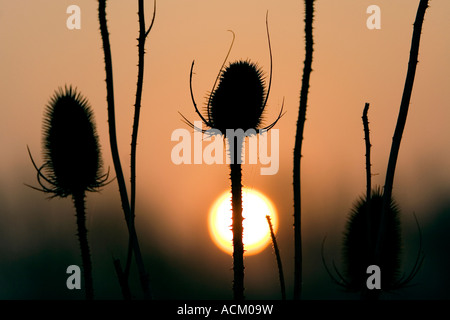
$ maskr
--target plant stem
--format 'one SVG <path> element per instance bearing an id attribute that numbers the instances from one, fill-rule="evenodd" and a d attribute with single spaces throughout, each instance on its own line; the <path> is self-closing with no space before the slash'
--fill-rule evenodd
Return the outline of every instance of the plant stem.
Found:
<path id="1" fill-rule="evenodd" d="M 133 298 L 132 297 L 128 282 L 128 278 L 125 273 L 122 269 L 119 259 L 113 259 L 113 262 L 115 269 L 119 282 L 121 288 L 122 294 L 125 300 L 130 300 Z"/>
<path id="2" fill-rule="evenodd" d="M 367 230 L 366 234 L 367 240 L 368 245 L 371 256 L 373 256 L 375 250 L 373 245 L 372 230 L 372 223 L 370 214 L 371 210 L 372 203 L 371 198 L 371 163 L 370 150 L 371 146 L 370 139 L 370 134 L 368 116 L 369 103 L 365 103 L 362 117 L 364 132 L 364 136 L 366 152 L 365 156 L 366 162 L 366 222 Z"/>
<path id="3" fill-rule="evenodd" d="M 368 115 L 369 103 L 365 103 L 365 105 L 362 118 L 364 130 L 364 135 L 366 151 L 366 179 L 367 183 L 366 190 L 366 201 L 368 202 L 371 197 L 371 173 L 370 152 L 371 145 L 370 140 L 370 135 L 369 126 Z"/>
<path id="4" fill-rule="evenodd" d="M 119 156 L 117 143 L 115 121 L 115 115 L 114 92 L 113 82 L 112 63 L 109 36 L 106 19 L 106 0 L 99 0 L 99 16 L 100 28 L 104 52 L 106 79 L 107 92 L 108 112 L 108 117 L 109 131 L 111 150 L 114 166 L 119 187 L 119 191 L 123 210 L 130 237 L 130 242 L 133 247 L 135 258 L 139 273 L 141 285 L 146 299 L 150 298 L 150 293 L 148 277 L 144 266 L 142 257 L 134 224 L 134 220 L 132 216 L 122 169 Z"/>
<path id="5" fill-rule="evenodd" d="M 273 245 L 276 257 L 279 274 L 279 278 L 281 290 L 282 300 L 286 300 L 286 294 L 284 276 L 281 258 L 277 243 L 270 216 L 266 214 L 266 218 L 268 222 L 269 227 Z"/>
<path id="6" fill-rule="evenodd" d="M 138 3 L 139 28 L 138 49 L 138 72 L 135 101 L 135 109 L 132 133 L 131 148 L 131 158 L 130 162 L 131 174 L 130 180 L 131 190 L 131 199 L 130 208 L 132 217 L 134 220 L 135 212 L 136 184 L 136 160 L 137 142 L 139 123 L 141 104 L 142 92 L 143 88 L 144 66 L 145 42 L 148 35 L 154 23 L 156 11 L 156 0 L 154 2 L 154 7 L 153 16 L 150 27 L 146 31 L 145 23 L 144 8 L 144 4 L 143 0 L 139 0 Z"/>
<path id="7" fill-rule="evenodd" d="M 233 141 L 229 140 L 230 153 L 232 149 L 230 168 L 231 189 L 232 195 L 232 221 L 233 243 L 233 269 L 234 273 L 233 290 L 235 300 L 244 300 L 244 268 L 243 253 L 244 255 L 243 239 L 242 194 L 242 174 L 240 156 L 242 148 L 242 141 L 239 137 L 234 137 Z"/>
<path id="8" fill-rule="evenodd" d="M 294 289 L 294 299 L 300 299 L 302 286 L 302 250 L 301 227 L 301 185 L 300 181 L 301 167 L 301 154 L 303 137 L 304 125 L 306 118 L 307 99 L 309 88 L 309 81 L 312 68 L 313 40 L 312 27 L 314 8 L 313 4 L 314 0 L 305 0 L 305 56 L 299 110 L 294 150 L 293 177 L 294 205 L 294 240 L 295 244 Z"/>
<path id="9" fill-rule="evenodd" d="M 136 164 L 137 142 L 141 104 L 142 92 L 143 88 L 144 68 L 145 40 L 153 26 L 156 14 L 156 0 L 154 2 L 154 7 L 152 21 L 147 31 L 145 25 L 144 4 L 143 0 L 138 0 L 139 33 L 138 42 L 138 72 L 136 90 L 135 101 L 134 105 L 135 109 L 132 132 L 131 142 L 130 165 L 130 214 L 134 224 L 135 215 L 136 193 Z M 131 243 L 132 240 L 130 236 L 126 267 L 125 268 L 125 276 L 128 278 L 131 265 L 133 247 Z"/>
<path id="10" fill-rule="evenodd" d="M 383 226 L 386 213 L 388 212 L 391 201 L 394 177 L 396 165 L 402 136 L 406 122 L 411 96 L 417 64 L 417 62 L 421 33 L 425 12 L 428 6 L 428 0 L 421 0 L 419 4 L 414 25 L 409 60 L 407 73 L 398 117 L 396 127 L 394 132 L 387 170 L 383 196 L 383 205 L 380 220 L 380 226 Z M 376 255 L 378 261 L 381 254 L 381 241 L 384 235 L 384 228 L 380 228 L 378 235 L 378 240 L 376 244 Z"/>
<path id="11" fill-rule="evenodd" d="M 73 193 L 73 200 L 76 211 L 77 229 L 77 233 L 79 241 L 82 259 L 83 267 L 84 278 L 85 288 L 86 300 L 93 300 L 94 296 L 93 284 L 92 271 L 92 265 L 90 251 L 88 242 L 87 237 L 87 231 L 85 223 L 85 192 Z"/>

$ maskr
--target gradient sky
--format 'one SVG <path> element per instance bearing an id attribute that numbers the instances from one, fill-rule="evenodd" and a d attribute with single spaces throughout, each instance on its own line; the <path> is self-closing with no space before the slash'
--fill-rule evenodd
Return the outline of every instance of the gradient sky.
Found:
<path id="1" fill-rule="evenodd" d="M 288 297 L 292 296 L 293 268 L 293 230 L 292 157 L 304 55 L 304 1 L 251 0 L 247 1 L 159 0 L 157 6 L 156 21 L 147 41 L 137 166 L 137 229 L 156 298 L 231 298 L 232 259 L 216 247 L 209 237 L 207 226 L 208 210 L 216 198 L 229 188 L 229 170 L 226 165 L 176 165 L 171 162 L 171 133 L 177 128 L 187 128 L 178 111 L 192 121 L 198 120 L 190 98 L 189 73 L 191 62 L 195 60 L 193 87 L 198 105 L 203 106 L 231 42 L 230 28 L 237 36 L 228 60 L 251 59 L 269 73 L 269 57 L 264 18 L 268 10 L 273 59 L 272 87 L 265 115 L 266 125 L 276 118 L 283 100 L 286 113 L 276 126 L 280 134 L 280 169 L 275 176 L 261 176 L 260 165 L 243 165 L 243 184 L 267 194 L 277 208 L 279 215 L 278 239 L 285 270 Z M 65 269 L 72 264 L 80 264 L 73 205 L 69 199 L 46 200 L 46 196 L 23 185 L 36 184 L 35 173 L 27 154 L 27 144 L 39 164 L 42 160 L 41 153 L 42 118 L 45 105 L 57 87 L 71 84 L 87 97 L 94 111 L 105 166 L 113 170 L 108 137 L 105 75 L 96 1 L 78 0 L 0 1 L 0 256 L 0 299 L 81 298 L 82 294 L 65 289 Z M 320 253 L 321 240 L 327 235 L 326 259 L 339 261 L 341 236 L 351 205 L 365 190 L 365 154 L 361 116 L 365 101 L 370 103 L 369 118 L 371 131 L 373 184 L 382 186 L 405 79 L 414 19 L 419 1 L 359 0 L 320 0 L 315 5 L 314 52 L 303 147 L 302 181 L 304 254 L 304 299 L 355 298 L 341 292 L 329 279 L 322 265 Z M 450 1 L 432 0 L 424 21 L 418 64 L 408 117 L 400 151 L 394 183 L 394 196 L 401 206 L 405 252 L 405 272 L 410 271 L 417 250 L 418 234 L 413 214 L 420 220 L 427 259 L 417 279 L 417 286 L 396 293 L 395 298 L 450 298 L 449 287 L 450 167 L 450 62 Z M 126 180 L 129 181 L 129 151 L 137 69 L 137 1 L 111 1 L 107 8 L 113 64 L 119 147 Z M 112 181 L 101 193 L 87 196 L 87 225 L 93 258 L 94 284 L 98 298 L 120 298 L 120 290 L 114 275 L 112 256 L 126 259 L 127 235 L 116 182 Z M 251 299 L 280 297 L 276 265 L 272 250 L 269 246 L 262 254 L 246 258 L 246 296 Z M 381 30 L 368 30 L 366 8 L 373 3 L 381 7 Z M 76 3 L 81 9 L 81 30 L 68 30 L 66 7 Z M 146 0 L 147 25 L 151 18 L 153 3 Z"/>

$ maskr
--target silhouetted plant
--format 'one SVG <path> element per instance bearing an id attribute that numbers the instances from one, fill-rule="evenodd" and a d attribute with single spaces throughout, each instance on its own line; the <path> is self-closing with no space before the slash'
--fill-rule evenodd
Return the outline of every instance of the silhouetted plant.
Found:
<path id="1" fill-rule="evenodd" d="M 295 255 L 294 260 L 294 299 L 300 299 L 302 287 L 302 250 L 301 227 L 301 159 L 302 155 L 301 153 L 302 147 L 304 126 L 306 119 L 307 100 L 309 88 L 309 84 L 313 54 L 313 38 L 312 27 L 314 12 L 314 0 L 305 0 L 305 56 L 299 109 L 293 157 L 293 182 L 294 204 L 294 251 Z"/>
<path id="2" fill-rule="evenodd" d="M 66 87 L 65 90 L 59 88 L 52 97 L 46 109 L 44 120 L 44 139 L 43 148 L 44 164 L 38 168 L 33 159 L 29 150 L 29 154 L 37 173 L 37 180 L 41 188 L 31 188 L 51 194 L 51 198 L 72 196 L 76 212 L 78 235 L 82 257 L 86 294 L 86 299 L 93 299 L 94 295 L 93 286 L 91 257 L 87 237 L 87 230 L 85 224 L 85 199 L 87 191 L 97 191 L 107 180 L 108 174 L 102 174 L 102 163 L 99 144 L 92 112 L 87 100 L 72 87 Z"/>
<path id="3" fill-rule="evenodd" d="M 380 290 L 367 290 L 365 273 L 369 265 L 378 265 L 382 273 L 381 280 L 381 290 L 390 291 L 407 285 L 415 276 L 419 270 L 424 258 L 421 246 L 421 241 L 415 264 L 410 274 L 406 277 L 399 277 L 401 240 L 399 216 L 399 211 L 392 197 L 392 191 L 395 169 L 402 136 L 406 121 L 416 69 L 421 33 L 425 12 L 428 6 L 428 0 L 421 0 L 418 7 L 414 27 L 408 67 L 400 109 L 393 138 L 386 176 L 384 191 L 377 189 L 370 195 L 370 144 L 367 114 L 369 106 L 366 102 L 363 114 L 363 120 L 366 144 L 366 160 L 367 194 L 365 199 L 361 199 L 355 206 L 347 224 L 347 230 L 345 234 L 343 248 L 343 256 L 345 267 L 345 272 L 342 276 L 335 266 L 335 270 L 339 279 L 334 279 L 323 260 L 325 267 L 332 278 L 339 284 L 350 290 L 362 291 L 363 298 L 377 299 L 380 294 Z"/>
<path id="4" fill-rule="evenodd" d="M 372 190 L 370 198 L 362 197 L 356 202 L 349 216 L 344 234 L 342 248 L 342 257 L 345 270 L 341 273 L 333 263 L 336 279 L 327 266 L 322 250 L 323 263 L 332 280 L 347 291 L 352 292 L 360 292 L 363 299 L 378 299 L 382 291 L 391 292 L 406 286 L 410 283 L 419 271 L 424 259 L 421 244 L 421 238 L 417 257 L 411 272 L 407 275 L 402 274 L 401 269 L 402 242 L 401 237 L 400 211 L 392 198 L 391 203 L 383 224 L 381 224 L 381 213 L 383 202 L 383 194 L 379 187 Z M 377 265 L 381 271 L 381 290 L 367 288 L 368 275 L 367 270 L 370 265 Z M 379 244 L 378 233 L 380 228 L 384 229 L 383 236 Z M 378 256 L 374 252 L 378 244 L 382 255 Z"/>
<path id="5" fill-rule="evenodd" d="M 385 183 L 384 188 L 384 193 L 383 206 L 381 214 L 381 224 L 385 218 L 386 219 L 389 209 L 391 198 L 396 164 L 400 147 L 402 136 L 406 122 L 411 96 L 414 80 L 417 65 L 421 34 L 423 22 L 426 10 L 428 7 L 428 0 L 421 0 L 418 7 L 414 25 L 409 59 L 407 73 L 401 102 L 397 122 L 392 141 L 391 150 L 388 163 Z M 379 240 L 383 237 L 384 230 L 380 228 L 378 236 Z M 380 248 L 376 247 L 376 255 L 380 255 Z M 381 242 L 378 240 L 377 245 Z"/>
<path id="6" fill-rule="evenodd" d="M 130 181 L 131 187 L 130 202 L 129 200 L 118 151 L 115 122 L 115 107 L 111 52 L 106 17 L 106 0 L 99 0 L 99 17 L 100 29 L 104 52 L 108 109 L 108 118 L 110 142 L 113 161 L 119 187 L 119 191 L 123 210 L 129 234 L 129 243 L 126 266 L 123 272 L 119 259 L 115 259 L 114 263 L 125 300 L 131 298 L 128 285 L 128 278 L 131 264 L 132 252 L 134 252 L 135 259 L 139 273 L 141 285 L 145 298 L 151 298 L 148 275 L 144 265 L 135 227 L 136 179 L 136 160 L 137 142 L 143 84 L 144 66 L 145 42 L 147 37 L 153 26 L 155 20 L 156 10 L 156 0 L 154 2 L 154 7 L 152 20 L 150 25 L 147 29 L 145 25 L 144 8 L 144 4 L 143 0 L 138 0 L 139 33 L 138 42 L 138 72 L 135 102 L 135 109 L 131 142 L 131 177 Z"/>
<path id="7" fill-rule="evenodd" d="M 337 280 L 328 269 L 322 250 L 322 257 L 325 268 L 335 282 L 350 292 L 361 292 L 362 299 L 378 299 L 382 291 L 378 289 L 368 288 L 367 283 L 368 276 L 367 271 L 369 266 L 374 265 L 378 266 L 381 272 L 380 289 L 386 292 L 392 291 L 406 286 L 415 276 L 419 270 L 424 258 L 421 246 L 421 241 L 415 264 L 409 275 L 405 276 L 401 274 L 401 258 L 402 248 L 400 216 L 399 208 L 392 197 L 384 220 L 381 220 L 383 207 L 384 195 L 379 186 L 371 191 L 371 174 L 369 124 L 367 114 L 370 105 L 366 102 L 363 114 L 363 121 L 366 150 L 366 169 L 367 187 L 366 196 L 359 199 L 355 204 L 349 216 L 344 234 L 342 248 L 342 257 L 345 271 L 341 274 L 333 263 L 334 269 L 337 275 Z M 383 236 L 379 238 L 380 230 Z"/>
<path id="8" fill-rule="evenodd" d="M 273 230 L 273 228 L 271 220 L 270 215 L 266 215 L 266 219 L 267 219 L 271 236 L 273 246 L 278 268 L 279 274 L 280 288 L 281 292 L 282 300 L 286 300 L 286 294 L 284 276 L 281 258 L 275 234 Z"/>
<path id="9" fill-rule="evenodd" d="M 390 291 L 399 287 L 401 283 L 400 278 L 401 231 L 399 217 L 399 210 L 397 205 L 392 198 L 386 220 L 382 226 L 380 223 L 383 195 L 380 188 L 376 188 L 371 193 L 369 198 L 364 197 L 360 198 L 354 206 L 348 219 L 344 236 L 342 254 L 343 254 L 345 287 L 350 291 L 358 292 L 362 292 L 364 297 L 375 295 L 379 294 L 379 290 L 368 290 L 366 283 L 368 277 L 367 268 L 371 265 L 378 265 L 382 271 L 381 282 L 381 287 L 385 291 Z M 381 227 L 385 230 L 381 245 L 381 254 L 379 262 L 375 260 L 375 248 L 377 240 L 378 231 Z"/>
<path id="10" fill-rule="evenodd" d="M 371 197 L 371 175 L 372 177 L 371 170 L 370 153 L 371 151 L 370 134 L 368 116 L 368 112 L 370 104 L 369 103 L 365 103 L 365 105 L 362 118 L 364 131 L 364 137 L 366 149 L 366 180 L 367 184 L 366 189 L 366 198 L 368 202 Z"/>
<path id="11" fill-rule="evenodd" d="M 206 125 L 215 131 L 207 131 L 211 134 L 221 134 L 228 140 L 230 159 L 230 172 L 232 199 L 233 265 L 234 275 L 233 287 L 234 299 L 239 300 L 244 299 L 244 248 L 242 239 L 243 231 L 242 220 L 242 184 L 241 155 L 244 138 L 242 134 L 236 134 L 231 137 L 226 135 L 230 129 L 234 134 L 240 130 L 246 134 L 266 132 L 274 126 L 282 114 L 282 107 L 279 116 L 272 124 L 264 128 L 260 128 L 263 113 L 265 109 L 270 90 L 272 73 L 272 57 L 267 19 L 266 15 L 266 24 L 270 56 L 270 75 L 267 90 L 262 70 L 256 64 L 244 59 L 230 63 L 225 69 L 224 67 L 234 41 L 234 32 L 232 43 L 220 71 L 208 100 L 207 108 L 207 120 L 198 110 L 192 91 L 192 78 L 194 61 L 191 66 L 190 79 L 190 91 L 195 110 Z M 183 116 L 188 125 L 197 130 L 192 123 Z M 216 88 L 217 79 L 219 83 Z"/>

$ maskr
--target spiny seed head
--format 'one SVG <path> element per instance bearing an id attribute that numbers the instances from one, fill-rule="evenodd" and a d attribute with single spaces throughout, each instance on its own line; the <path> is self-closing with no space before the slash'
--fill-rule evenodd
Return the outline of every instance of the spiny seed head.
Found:
<path id="1" fill-rule="evenodd" d="M 401 235 L 399 217 L 399 210 L 394 200 L 391 201 L 388 212 L 386 214 L 382 228 L 384 229 L 383 237 L 381 240 L 381 254 L 379 263 L 375 261 L 375 250 L 380 224 L 380 220 L 383 204 L 383 195 L 379 187 L 373 191 L 369 202 L 364 198 L 359 199 L 355 204 L 349 216 L 344 234 L 343 247 L 344 274 L 347 280 L 349 291 L 359 291 L 365 289 L 368 276 L 367 271 L 368 266 L 373 265 L 379 265 L 381 272 L 381 288 L 386 291 L 393 289 L 399 283 L 401 262 L 400 260 L 401 248 Z"/>
<path id="2" fill-rule="evenodd" d="M 43 150 L 45 163 L 42 168 L 45 173 L 41 173 L 46 181 L 53 185 L 52 189 L 44 189 L 44 191 L 51 192 L 58 196 L 64 197 L 86 191 L 93 191 L 101 186 L 104 181 L 101 174 L 102 164 L 99 144 L 92 112 L 87 99 L 70 86 L 58 89 L 51 98 L 45 110 L 43 132 Z"/>
<path id="3" fill-rule="evenodd" d="M 207 110 L 210 124 L 212 128 L 220 130 L 224 135 L 227 129 L 242 129 L 245 131 L 249 129 L 257 129 L 260 124 L 265 105 L 266 92 L 265 83 L 262 70 L 255 64 L 249 61 L 241 61 L 231 63 L 222 71 L 219 83 L 216 89 L 212 92 L 209 105 Z"/>

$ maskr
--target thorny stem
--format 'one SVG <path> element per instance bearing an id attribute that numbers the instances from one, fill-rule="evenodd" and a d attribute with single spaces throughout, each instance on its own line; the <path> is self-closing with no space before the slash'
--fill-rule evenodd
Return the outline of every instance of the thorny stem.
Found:
<path id="1" fill-rule="evenodd" d="M 369 126 L 368 115 L 369 103 L 365 103 L 365 105 L 362 118 L 364 130 L 364 135 L 366 151 L 366 179 L 367 183 L 366 192 L 366 202 L 367 200 L 368 202 L 371 197 L 371 173 L 370 152 L 371 145 L 370 140 L 370 135 Z"/>
<path id="2" fill-rule="evenodd" d="M 279 278 L 281 290 L 282 300 L 286 300 L 286 294 L 284 276 L 281 258 L 275 235 L 271 221 L 271 219 L 269 215 L 265 215 L 268 222 L 269 227 L 273 245 L 274 250 L 277 262 L 278 269 L 279 273 Z"/>
<path id="3" fill-rule="evenodd" d="M 232 222 L 233 244 L 233 269 L 234 273 L 233 290 L 235 300 L 244 300 L 244 263 L 243 258 L 244 252 L 243 239 L 242 194 L 242 174 L 240 156 L 242 148 L 242 140 L 238 140 L 238 137 L 234 137 L 233 142 L 229 140 L 231 162 L 230 165 L 231 192 L 232 192 Z"/>
<path id="4" fill-rule="evenodd" d="M 303 137 L 304 125 L 306 118 L 307 99 L 309 88 L 309 84 L 310 74 L 312 70 L 313 40 L 312 26 L 313 20 L 314 8 L 313 4 L 315 0 L 305 0 L 305 56 L 299 110 L 294 151 L 293 176 L 294 208 L 294 241 L 295 245 L 294 278 L 294 299 L 300 299 L 302 287 L 302 250 L 301 227 L 301 185 L 300 181 L 301 165 L 301 154 Z"/>
<path id="5" fill-rule="evenodd" d="M 135 215 L 136 182 L 136 158 L 137 142 L 139 123 L 141 103 L 142 93 L 143 88 L 144 66 L 145 42 L 148 35 L 154 23 L 156 11 L 156 0 L 154 2 L 154 6 L 153 17 L 149 28 L 146 32 L 144 12 L 144 5 L 143 0 L 139 0 L 138 3 L 139 7 L 138 11 L 139 21 L 138 55 L 138 72 L 136 93 L 135 100 L 135 108 L 131 146 L 131 176 L 130 180 L 131 184 L 131 214 L 133 219 Z"/>
<path id="6" fill-rule="evenodd" d="M 83 266 L 84 280 L 85 288 L 86 300 L 93 300 L 94 296 L 93 284 L 92 271 L 92 265 L 90 251 L 88 242 L 87 237 L 87 231 L 85 223 L 85 195 L 84 191 L 74 194 L 73 195 L 73 200 L 76 211 L 77 231 L 80 247 Z"/>
<path id="7" fill-rule="evenodd" d="M 380 226 L 382 226 L 384 222 L 386 213 L 388 212 L 391 200 L 395 169 L 402 137 L 407 117 L 413 86 L 417 63 L 421 33 L 425 12 L 428 6 L 428 0 L 421 0 L 419 4 L 414 25 L 407 73 L 397 122 L 392 141 L 391 151 L 390 153 L 387 170 L 383 196 L 383 205 L 380 220 Z M 376 244 L 376 255 L 378 261 L 381 254 L 381 241 L 384 235 L 384 228 L 380 228 L 378 235 L 378 240 Z"/>
<path id="8" fill-rule="evenodd" d="M 145 42 L 148 35 L 154 24 L 156 13 L 156 0 L 154 2 L 154 7 L 152 20 L 148 29 L 146 31 L 144 9 L 144 4 L 143 0 L 139 0 L 138 3 L 139 30 L 138 45 L 138 71 L 136 91 L 135 102 L 135 109 L 132 133 L 131 144 L 130 167 L 130 209 L 131 219 L 135 219 L 136 188 L 136 164 L 137 142 L 141 104 L 142 92 L 143 88 L 144 68 Z M 125 276 L 128 278 L 131 265 L 132 255 L 132 240 L 130 236 L 129 242 L 130 242 L 128 251 L 127 260 L 125 271 Z"/>
<path id="9" fill-rule="evenodd" d="M 99 19 L 101 35 L 103 44 L 105 64 L 107 94 L 108 110 L 108 117 L 109 131 L 111 150 L 114 166 L 119 187 L 119 191 L 123 210 L 130 237 L 130 241 L 133 247 L 136 262 L 139 272 L 141 284 L 145 298 L 149 298 L 150 294 L 148 282 L 148 277 L 143 263 L 133 219 L 132 216 L 122 169 L 119 156 L 117 143 L 115 121 L 114 89 L 113 84 L 112 62 L 110 45 L 106 17 L 106 0 L 99 0 Z"/>
<path id="10" fill-rule="evenodd" d="M 364 132 L 364 136 L 366 152 L 365 159 L 366 157 L 366 219 L 367 233 L 366 237 L 370 252 L 371 256 L 374 252 L 374 249 L 372 236 L 372 226 L 370 214 L 371 208 L 371 164 L 370 147 L 371 149 L 369 124 L 368 117 L 369 103 L 365 103 L 365 107 L 364 108 L 362 117 Z"/>

